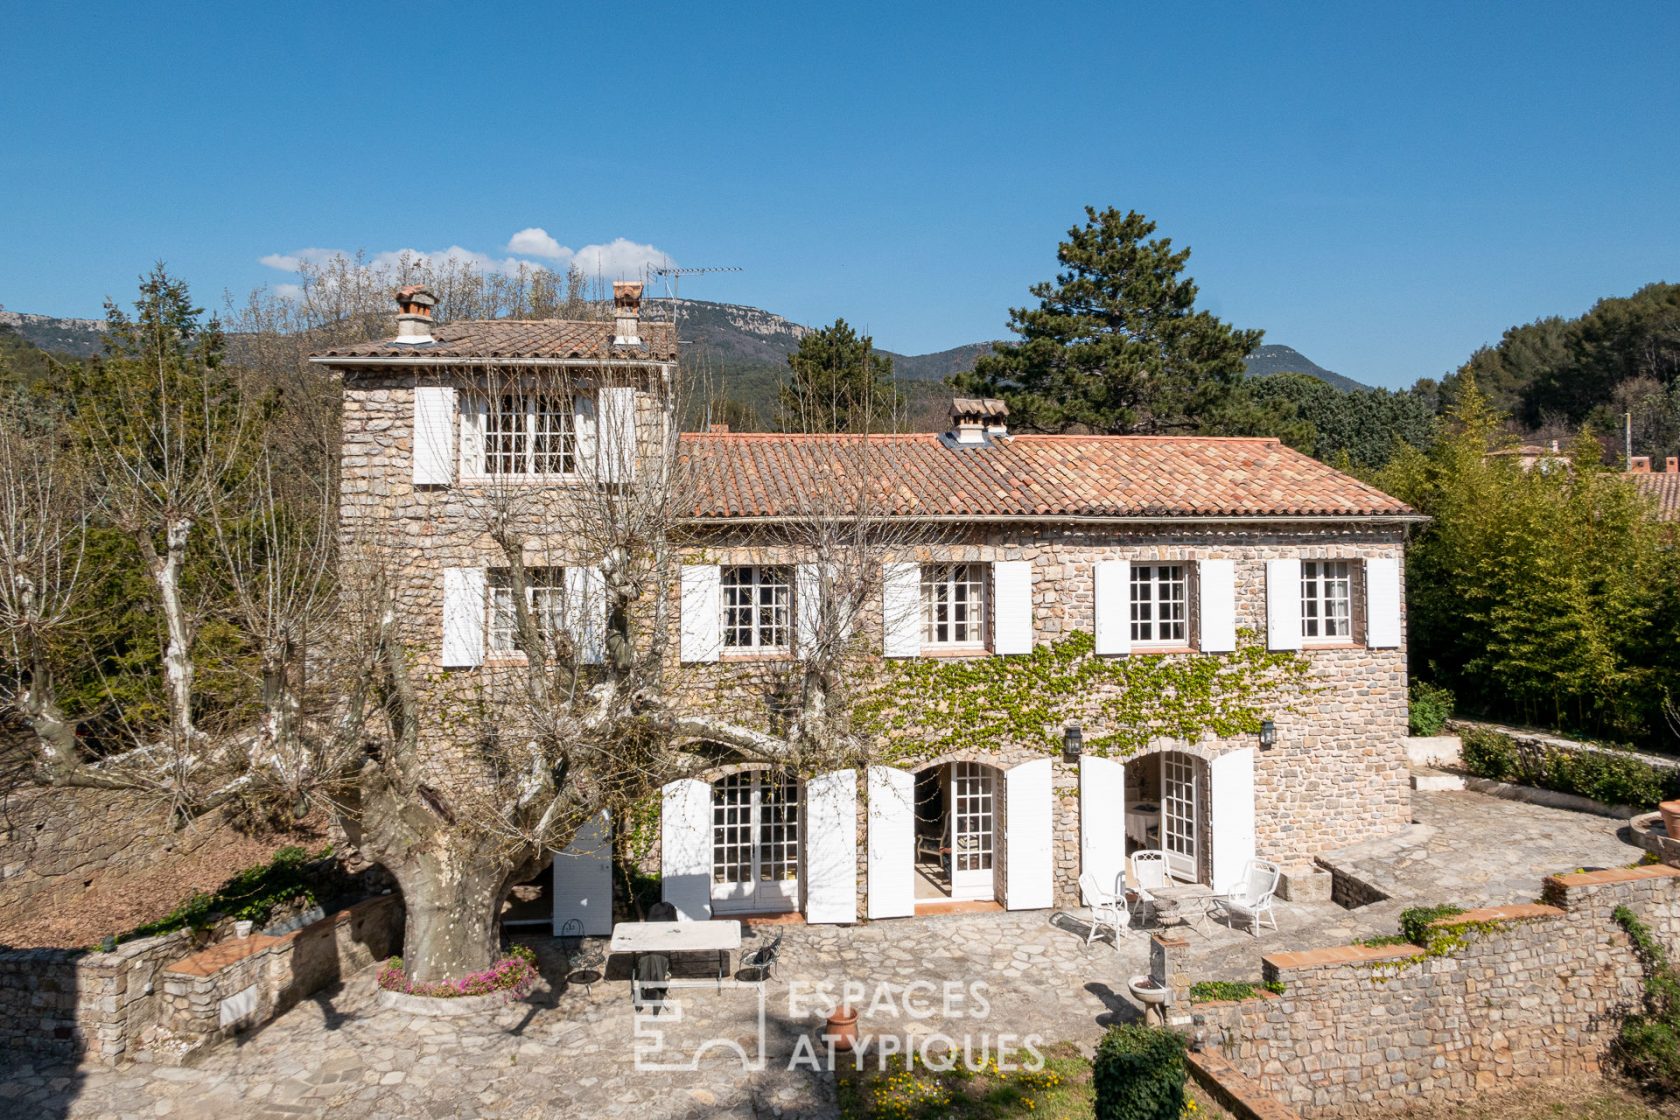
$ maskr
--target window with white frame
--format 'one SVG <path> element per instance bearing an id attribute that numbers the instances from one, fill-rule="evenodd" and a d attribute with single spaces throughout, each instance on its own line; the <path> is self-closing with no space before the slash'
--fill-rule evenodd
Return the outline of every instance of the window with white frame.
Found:
<path id="1" fill-rule="evenodd" d="M 982 647 L 985 641 L 986 593 L 986 565 L 977 563 L 923 565 L 921 569 L 921 605 L 923 628 L 923 646 L 928 647 Z"/>
<path id="2" fill-rule="evenodd" d="M 492 394 L 487 403 L 484 418 L 484 473 L 488 475 L 547 475 L 573 473 L 576 468 L 577 447 L 571 399 L 561 394 L 517 391 Z"/>
<path id="3" fill-rule="evenodd" d="M 563 568 L 526 568 L 525 575 L 526 602 L 540 639 L 548 641 L 562 629 L 565 597 Z M 496 569 L 491 572 L 488 587 L 490 602 L 488 629 L 489 649 L 496 654 L 509 654 L 519 652 L 513 583 L 508 569 Z"/>
<path id="4" fill-rule="evenodd" d="M 1325 560 L 1303 560 L 1301 570 L 1301 614 L 1303 639 L 1311 641 L 1352 640 L 1352 594 L 1351 563 L 1347 561 Z"/>
<path id="5" fill-rule="evenodd" d="M 1135 562 L 1131 565 L 1130 582 L 1131 641 L 1136 644 L 1183 645 L 1187 640 L 1187 587 L 1185 566 L 1181 564 L 1140 564 Z"/>
<path id="6" fill-rule="evenodd" d="M 786 566 L 725 566 L 721 573 L 722 635 L 724 649 L 739 652 L 785 652 L 791 648 L 791 572 Z"/>

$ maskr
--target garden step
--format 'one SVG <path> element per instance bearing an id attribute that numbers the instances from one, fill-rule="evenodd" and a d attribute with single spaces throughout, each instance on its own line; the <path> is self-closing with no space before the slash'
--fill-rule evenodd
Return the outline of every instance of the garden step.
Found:
<path id="1" fill-rule="evenodd" d="M 1466 788 L 1465 778 L 1462 774 L 1431 767 L 1418 767 L 1414 766 L 1411 771 L 1411 785 L 1413 789 L 1424 791 L 1461 790 Z"/>

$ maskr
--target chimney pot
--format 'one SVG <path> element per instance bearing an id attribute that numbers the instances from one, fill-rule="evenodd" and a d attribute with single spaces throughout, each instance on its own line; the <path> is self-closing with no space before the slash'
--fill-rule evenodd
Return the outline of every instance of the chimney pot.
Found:
<path id="1" fill-rule="evenodd" d="M 1665 473 L 1675 473 L 1680 472 L 1680 457 L 1670 456 L 1665 458 Z"/>
<path id="2" fill-rule="evenodd" d="M 615 315 L 615 332 L 613 346 L 639 346 L 643 343 L 639 335 L 639 309 L 642 298 L 643 284 L 637 281 L 614 281 L 613 292 Z"/>
<path id="3" fill-rule="evenodd" d="M 709 432 L 715 434 L 728 434 L 730 431 L 730 424 L 723 422 L 714 422 L 709 424 Z"/>
<path id="4" fill-rule="evenodd" d="M 986 443 L 993 437 L 1007 436 L 1006 418 L 1009 410 L 1003 401 L 991 398 L 953 398 L 950 410 L 952 425 L 952 437 L 957 443 L 971 445 Z"/>
<path id="5" fill-rule="evenodd" d="M 400 312 L 397 318 L 398 335 L 395 341 L 404 344 L 422 344 L 434 341 L 431 334 L 432 316 L 437 299 L 433 292 L 422 285 L 415 284 L 399 288 L 394 295 Z"/>
<path id="6" fill-rule="evenodd" d="M 1650 456 L 1634 456 L 1630 458 L 1629 467 L 1630 473 L 1650 473 L 1651 469 Z"/>

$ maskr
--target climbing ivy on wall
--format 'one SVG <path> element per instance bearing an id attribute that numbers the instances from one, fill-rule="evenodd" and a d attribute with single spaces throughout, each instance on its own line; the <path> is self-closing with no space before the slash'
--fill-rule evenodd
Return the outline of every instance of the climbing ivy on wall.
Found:
<path id="1" fill-rule="evenodd" d="M 1236 652 L 1188 656 L 1142 655 L 1115 658 L 1095 656 L 1093 635 L 1080 630 L 1057 642 L 1039 645 L 1029 655 L 964 659 L 910 659 L 885 662 L 857 713 L 860 726 L 881 738 L 879 760 L 934 756 L 965 749 L 992 750 L 1011 745 L 1059 753 L 1065 724 L 1077 720 L 1086 728 L 1084 752 L 1098 756 L 1126 756 L 1143 748 L 1156 736 L 1195 741 L 1209 733 L 1221 738 L 1258 732 L 1263 718 L 1278 711 L 1294 711 L 1289 702 L 1312 691 L 1309 660 L 1294 651 L 1267 651 L 1253 630 L 1240 630 Z"/>

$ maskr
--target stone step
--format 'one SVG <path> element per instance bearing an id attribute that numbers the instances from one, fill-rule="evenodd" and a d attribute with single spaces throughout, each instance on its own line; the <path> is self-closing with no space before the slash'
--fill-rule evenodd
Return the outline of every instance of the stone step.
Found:
<path id="1" fill-rule="evenodd" d="M 1431 767 L 1413 767 L 1410 775 L 1411 785 L 1414 790 L 1427 791 L 1462 790 L 1466 788 L 1465 777 L 1460 774 Z"/>

